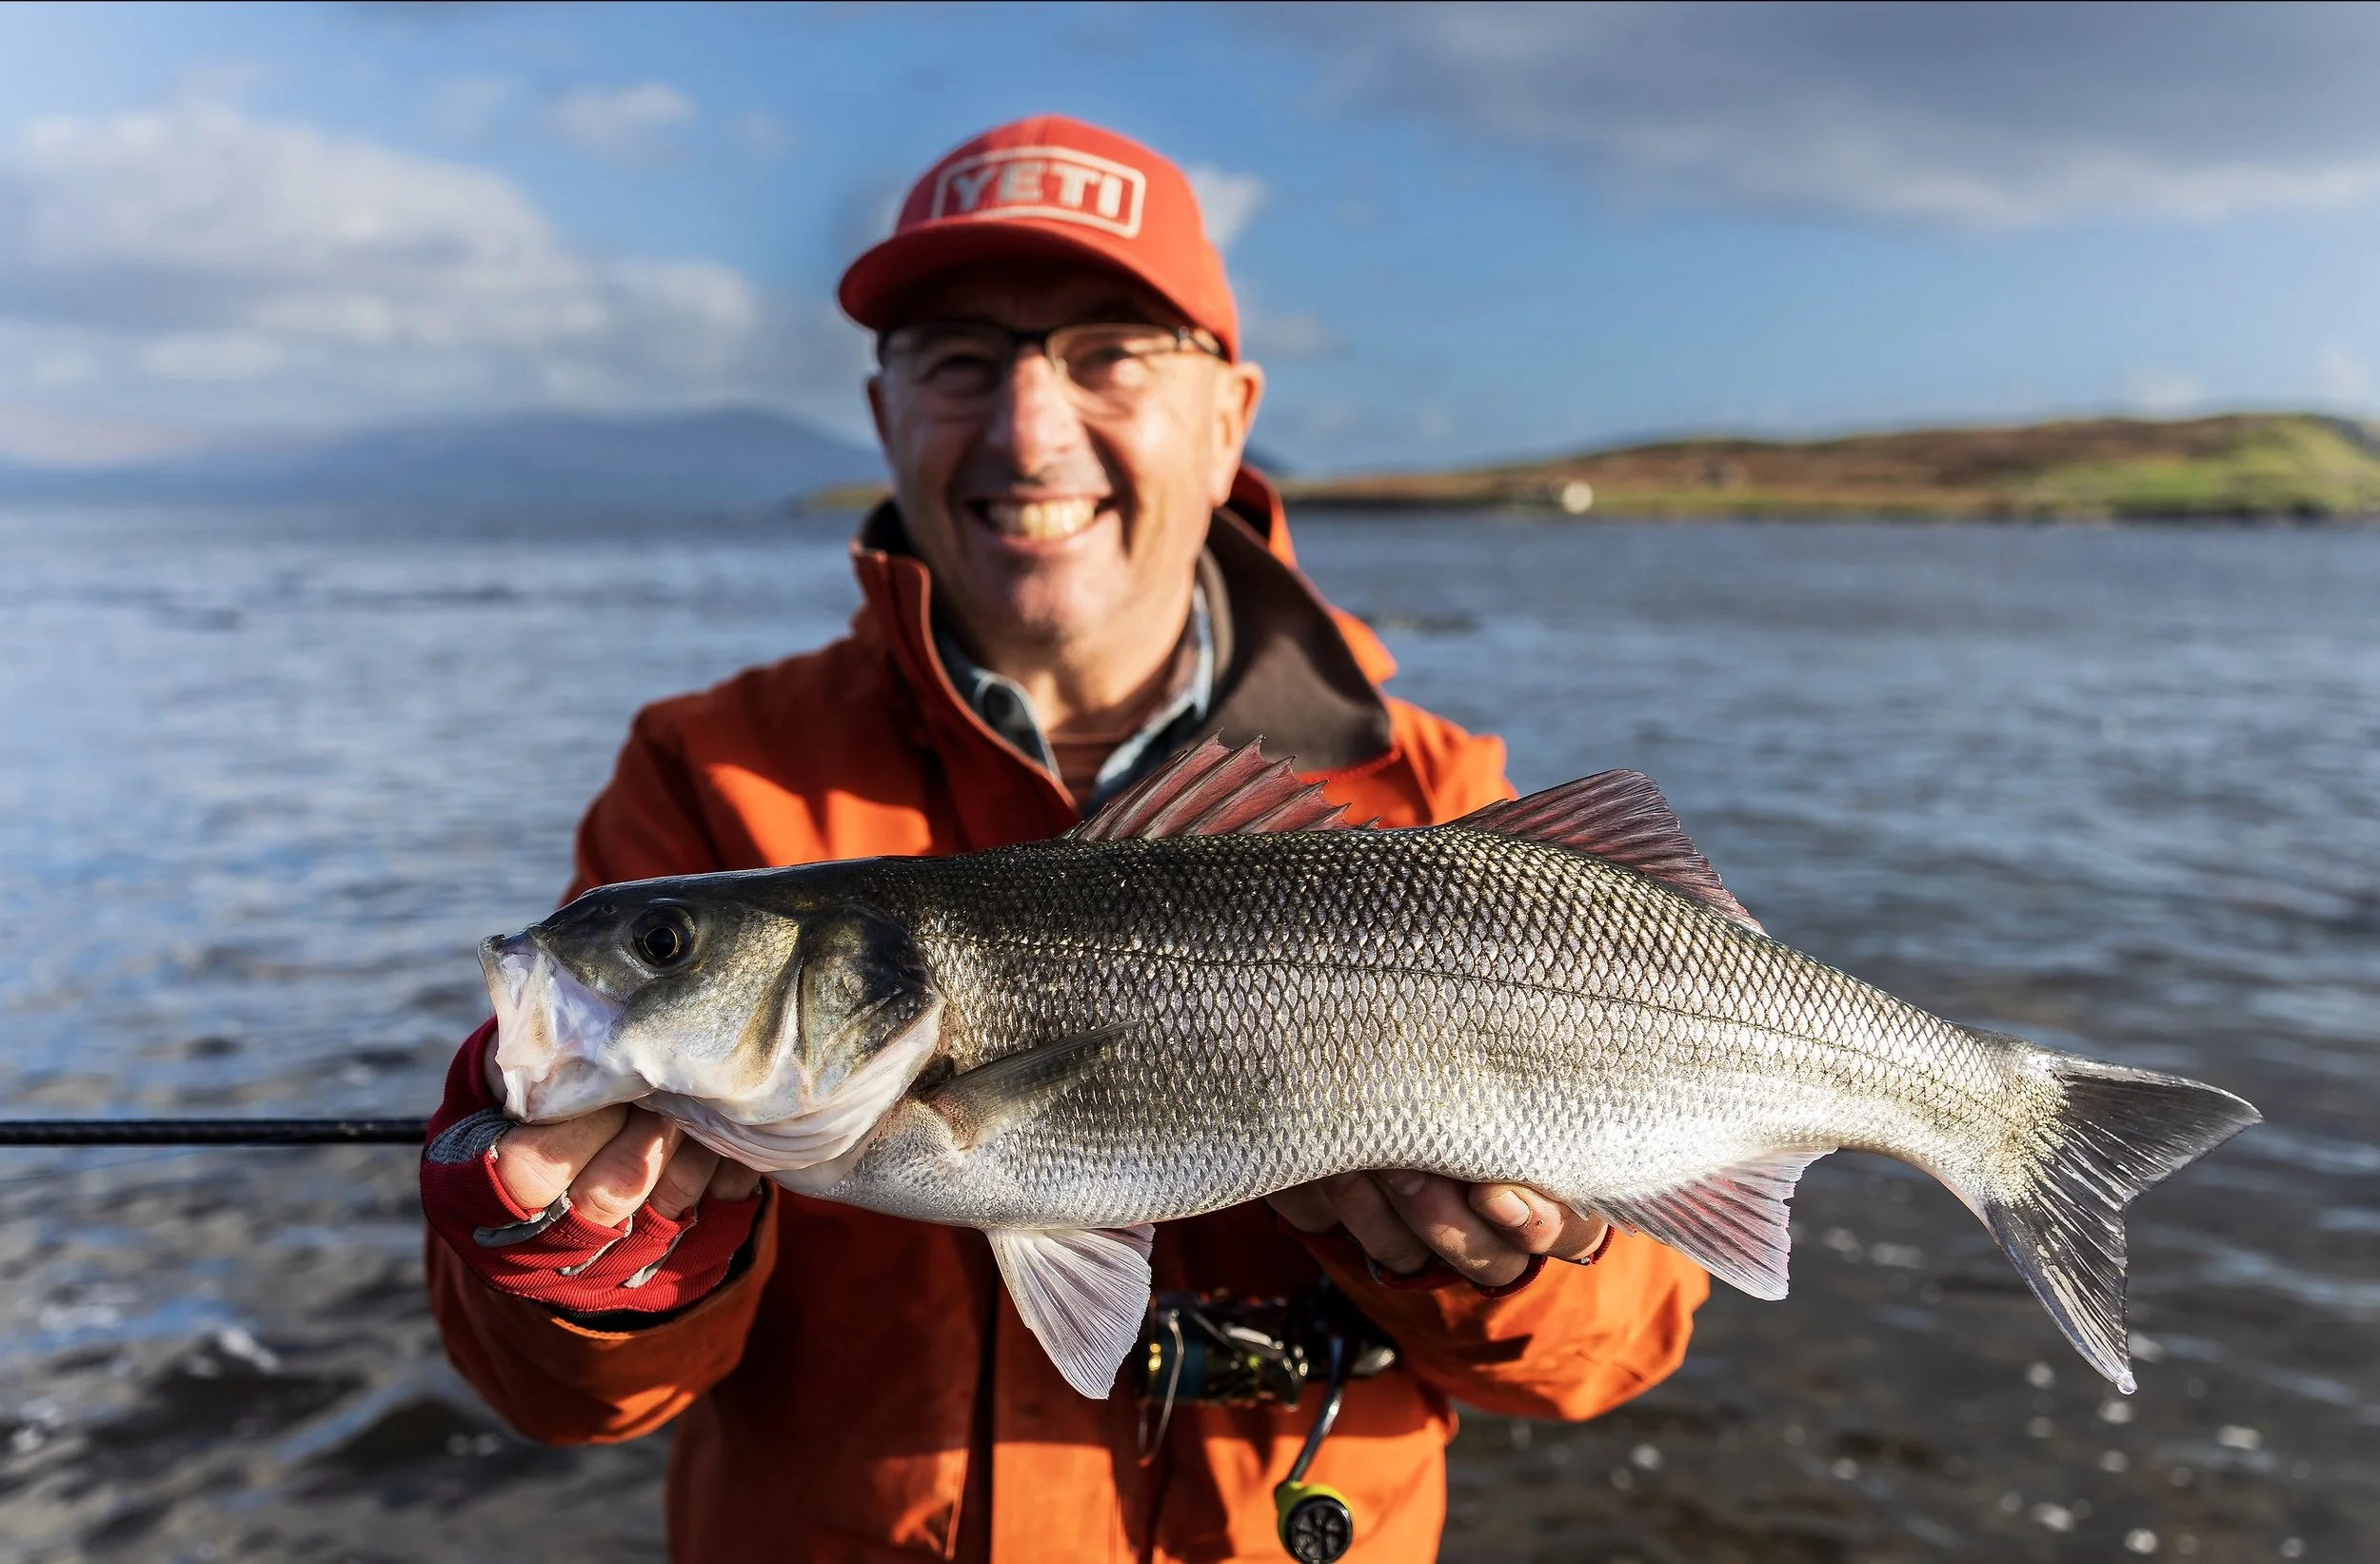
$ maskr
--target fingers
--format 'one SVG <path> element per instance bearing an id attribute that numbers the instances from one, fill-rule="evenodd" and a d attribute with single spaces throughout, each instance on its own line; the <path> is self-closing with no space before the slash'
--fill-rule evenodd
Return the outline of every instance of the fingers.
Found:
<path id="1" fill-rule="evenodd" d="M 1497 1287 L 1517 1280 L 1529 1264 L 1529 1254 L 1514 1239 L 1509 1229 L 1492 1223 L 1472 1207 L 1470 1186 L 1447 1178 L 1404 1170 L 1375 1175 L 1395 1216 L 1419 1242 L 1462 1276 L 1482 1286 Z"/>
<path id="2" fill-rule="evenodd" d="M 1329 1178 L 1275 1193 L 1267 1200 L 1285 1221 L 1303 1232 L 1319 1233 L 1342 1224 L 1381 1269 L 1400 1275 L 1419 1271 L 1434 1256 L 1479 1285 L 1497 1288 L 1519 1278 L 1535 1254 L 1571 1259 L 1591 1254 L 1602 1242 L 1608 1225 L 1599 1218 L 1582 1216 L 1533 1188 L 1506 1183 L 1465 1183 L 1406 1169 Z"/>
<path id="3" fill-rule="evenodd" d="M 602 1227 L 615 1227 L 636 1210 L 656 1188 L 673 1152 L 680 1142 L 683 1133 L 648 1110 L 630 1107 L 623 1128 L 588 1160 L 568 1187 L 574 1211 L 586 1221 Z"/>
<path id="4" fill-rule="evenodd" d="M 645 1203 L 655 1213 L 673 1221 L 679 1218 L 704 1197 L 724 1159 L 715 1152 L 689 1138 L 679 1139 Z"/>
<path id="5" fill-rule="evenodd" d="M 1502 1183 L 1480 1183 L 1470 1187 L 1470 1207 L 1495 1226 L 1507 1241 L 1530 1254 L 1542 1254 L 1560 1258 L 1578 1258 L 1592 1252 L 1601 1242 L 1608 1224 L 1599 1218 L 1580 1215 L 1562 1203 L 1525 1186 Z"/>
<path id="6" fill-rule="evenodd" d="M 506 1194 L 520 1208 L 531 1212 L 543 1211 L 576 1179 L 587 1163 L 620 1133 L 628 1114 L 625 1107 L 611 1106 L 573 1119 L 547 1124 L 516 1126 L 505 1132 L 496 1148 L 496 1174 Z"/>
<path id="7" fill-rule="evenodd" d="M 1529 1253 L 1543 1253 L 1560 1235 L 1563 1212 L 1557 1205 L 1525 1187 L 1503 1183 L 1480 1183 L 1470 1186 L 1466 1200 L 1472 1210 L 1490 1223 L 1507 1242 Z"/>
<path id="8" fill-rule="evenodd" d="M 541 1212 L 566 1189 L 579 1214 L 599 1226 L 614 1226 L 648 1199 L 659 1215 L 675 1220 L 707 1195 L 731 1202 L 750 1198 L 763 1176 L 759 1172 L 718 1156 L 645 1109 L 616 1106 L 551 1124 L 518 1126 L 507 1131 L 498 1143 L 496 1173 L 507 1195 L 525 1211 Z"/>
<path id="9" fill-rule="evenodd" d="M 1319 1193 L 1337 1219 L 1374 1261 L 1390 1273 L 1403 1275 L 1418 1272 L 1430 1263 L 1431 1252 L 1390 1202 L 1382 1187 L 1368 1174 L 1351 1174 L 1321 1180 L 1306 1187 Z"/>
<path id="10" fill-rule="evenodd" d="M 760 1171 L 723 1158 L 711 1177 L 705 1198 L 732 1203 L 750 1198 L 764 1177 Z"/>
<path id="11" fill-rule="evenodd" d="M 1611 1235 L 1611 1223 L 1599 1217 L 1569 1212 L 1561 1237 L 1545 1252 L 1551 1257 L 1568 1260 L 1580 1260 L 1598 1254 Z"/>

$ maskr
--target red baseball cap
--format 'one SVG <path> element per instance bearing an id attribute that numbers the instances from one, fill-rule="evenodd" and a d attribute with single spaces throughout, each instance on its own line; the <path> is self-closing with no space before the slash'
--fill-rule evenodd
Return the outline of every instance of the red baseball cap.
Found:
<path id="1" fill-rule="evenodd" d="M 1188 321 L 1218 338 L 1227 357 L 1237 360 L 1239 320 L 1220 255 L 1206 236 L 1192 185 L 1176 164 L 1127 137 L 1070 118 L 1040 115 L 991 129 L 946 153 L 908 192 L 891 237 L 862 254 L 843 275 L 837 295 L 843 309 L 862 326 L 880 330 L 895 323 L 903 299 L 931 277 L 975 262 L 1039 257 L 1100 262 L 1135 277 L 1173 304 Z"/>

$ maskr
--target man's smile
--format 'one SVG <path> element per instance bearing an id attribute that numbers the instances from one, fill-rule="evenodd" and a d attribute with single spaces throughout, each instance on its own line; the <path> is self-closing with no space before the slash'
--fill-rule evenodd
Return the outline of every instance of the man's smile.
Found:
<path id="1" fill-rule="evenodd" d="M 965 502 L 964 511 L 1003 538 L 1033 542 L 1061 542 L 1088 530 L 1107 508 L 1101 498 L 1086 494 L 1032 499 L 979 499 Z"/>

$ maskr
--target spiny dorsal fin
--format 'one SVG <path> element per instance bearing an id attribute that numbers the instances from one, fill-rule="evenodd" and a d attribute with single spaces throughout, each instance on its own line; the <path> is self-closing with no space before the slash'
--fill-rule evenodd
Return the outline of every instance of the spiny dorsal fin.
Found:
<path id="1" fill-rule="evenodd" d="M 1554 843 L 1597 856 L 1638 871 L 1756 933 L 1762 927 L 1725 888 L 1716 871 L 1697 850 L 1652 780 L 1640 772 L 1623 769 L 1607 771 L 1516 800 L 1490 804 L 1452 822 L 1460 826 Z"/>
<path id="2" fill-rule="evenodd" d="M 1300 782 L 1288 760 L 1267 763 L 1261 755 L 1260 739 L 1230 751 L 1211 737 L 1129 789 L 1067 834 L 1075 840 L 1093 841 L 1227 834 L 1248 834 L 1344 827 L 1344 806 L 1329 803 L 1319 785 Z"/>

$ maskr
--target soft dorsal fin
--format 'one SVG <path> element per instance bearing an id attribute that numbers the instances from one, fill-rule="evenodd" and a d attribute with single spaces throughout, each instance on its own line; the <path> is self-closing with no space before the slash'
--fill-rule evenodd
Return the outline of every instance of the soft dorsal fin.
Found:
<path id="1" fill-rule="evenodd" d="M 1652 780 L 1640 772 L 1623 769 L 1607 771 L 1516 800 L 1490 804 L 1452 822 L 1459 826 L 1555 843 L 1597 856 L 1638 871 L 1756 933 L 1762 928 L 1724 886 L 1716 871 L 1697 850 Z"/>
<path id="2" fill-rule="evenodd" d="M 1247 834 L 1345 827 L 1344 806 L 1330 803 L 1319 785 L 1300 782 L 1288 760 L 1267 763 L 1259 740 L 1230 750 L 1211 737 L 1121 794 L 1068 834 L 1072 839 L 1092 841 L 1228 834 Z"/>

